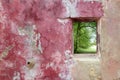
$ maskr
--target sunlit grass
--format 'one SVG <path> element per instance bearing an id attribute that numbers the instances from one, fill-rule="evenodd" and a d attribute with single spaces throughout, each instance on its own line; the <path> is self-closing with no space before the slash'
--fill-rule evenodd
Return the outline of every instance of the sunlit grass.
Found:
<path id="1" fill-rule="evenodd" d="M 96 52 L 96 46 L 94 45 L 86 49 L 82 48 L 78 48 L 78 50 L 76 51 L 80 51 L 75 53 L 77 54 L 82 53 L 90 53 L 95 54 Z"/>

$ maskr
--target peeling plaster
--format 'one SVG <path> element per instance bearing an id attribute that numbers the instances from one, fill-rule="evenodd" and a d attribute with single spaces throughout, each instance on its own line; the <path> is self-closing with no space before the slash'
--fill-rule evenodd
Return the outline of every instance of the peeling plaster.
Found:
<path id="1" fill-rule="evenodd" d="M 49 62 L 46 66 L 46 69 L 50 67 L 56 70 L 55 65 L 52 61 L 50 64 Z"/>
<path id="2" fill-rule="evenodd" d="M 67 75 L 67 77 L 65 73 L 60 73 L 59 76 L 61 79 L 66 80 L 73 80 L 71 76 L 72 75 Z"/>
<path id="3" fill-rule="evenodd" d="M 76 17 L 77 15 L 76 7 L 77 5 L 77 0 L 75 0 L 72 2 L 69 0 L 62 0 L 63 3 L 67 11 L 67 15 L 70 15 L 67 17 Z"/>
<path id="4" fill-rule="evenodd" d="M 35 79 L 39 73 L 37 72 L 39 72 L 38 69 L 40 66 L 40 62 L 39 61 L 40 57 L 38 57 L 37 58 L 36 53 L 43 53 L 40 40 L 40 33 L 36 33 L 35 30 L 36 30 L 36 26 L 34 25 L 30 26 L 32 25 L 30 25 L 23 27 L 19 27 L 18 30 L 20 36 L 25 36 L 26 38 L 25 42 L 26 48 L 26 49 L 28 52 L 26 56 L 23 57 L 26 59 L 26 65 L 21 68 L 21 72 L 25 74 L 24 79 L 27 80 L 35 80 Z M 18 53 L 21 54 L 21 52 Z"/>
<path id="5" fill-rule="evenodd" d="M 66 79 L 67 80 L 73 80 L 72 73 L 71 74 L 71 69 L 73 66 L 74 65 L 73 56 L 71 52 L 71 50 L 65 50 L 65 56 L 66 58 L 65 63 L 68 69 L 68 75 Z"/>
<path id="6" fill-rule="evenodd" d="M 57 19 L 58 22 L 64 25 L 66 25 L 66 22 L 67 24 L 69 20 L 67 19 Z"/>
<path id="7" fill-rule="evenodd" d="M 6 15 L 4 14 L 5 12 L 1 2 L 0 3 L 0 22 L 2 23 L 6 22 Z"/>
<path id="8" fill-rule="evenodd" d="M 14 46 L 8 46 L 2 53 L 0 56 L 0 60 L 1 60 L 7 56 L 9 52 L 13 47 Z"/>
<path id="9" fill-rule="evenodd" d="M 74 63 L 73 59 L 73 55 L 72 55 L 70 50 L 66 50 L 65 53 L 66 60 L 65 61 L 66 65 L 70 65 L 69 66 L 70 69 L 72 67 Z"/>
<path id="10" fill-rule="evenodd" d="M 13 80 L 65 80 L 73 80 L 70 70 L 71 70 L 71 68 L 74 64 L 71 48 L 71 30 L 72 25 L 69 19 L 65 19 L 65 20 L 60 18 L 58 19 L 59 16 L 57 16 L 56 9 L 58 9 L 58 13 L 68 16 L 63 18 L 74 17 L 78 17 L 79 12 L 81 16 L 81 12 L 76 9 L 78 6 L 78 1 L 81 1 L 79 0 L 62 0 L 63 5 L 56 2 L 58 1 L 44 0 L 34 0 L 28 1 L 30 0 L 24 0 L 26 1 L 23 5 L 23 1 L 15 0 L 11 0 L 9 3 L 9 0 L 1 0 L 2 4 L 3 2 L 4 9 L 2 9 L 0 6 L 0 10 L 3 10 L 5 9 L 7 16 L 5 16 L 4 11 L 2 11 L 3 13 L 0 12 L 0 20 L 3 24 L 7 23 L 5 26 L 4 24 L 6 32 L 3 31 L 4 34 L 8 34 L 12 37 L 8 37 L 7 40 L 9 41 L 12 39 L 17 38 L 21 40 L 20 42 L 12 42 L 9 44 L 15 44 L 15 46 L 19 46 L 19 48 L 14 47 L 12 51 L 16 54 L 11 55 L 7 56 L 10 58 L 7 58 L 8 60 L 2 60 L 1 67 L 2 65 L 2 69 L 0 69 L 1 75 L 0 73 L 0 78 L 8 80 L 14 79 Z M 3 56 L 4 59 L 9 53 L 8 52 L 10 51 L 5 51 L 6 52 Z M 88 10 L 87 16 L 89 12 L 89 11 L 92 12 L 93 11 Z M 100 15 L 96 13 L 94 14 L 99 16 Z M 6 40 L 3 37 L 2 41 Z M 51 16 L 51 15 L 55 15 L 56 17 Z M 14 62 L 14 58 L 14 56 L 16 60 Z M 98 6 L 100 5 L 96 4 L 94 4 Z M 95 15 L 92 13 L 90 15 Z M 44 52 L 43 51 L 43 47 L 44 49 L 45 47 Z M 45 54 L 40 54 L 40 53 L 44 53 Z M 51 70 L 52 71 L 54 72 L 52 74 Z M 61 2 L 61 0 L 59 1 L 57 2 Z M 91 3 L 89 3 L 90 5 L 91 7 Z M 85 7 L 85 9 L 87 8 L 89 7 Z M 95 10 L 97 9 L 99 8 L 95 8 Z M 81 9 L 84 10 L 84 8 Z M 13 60 L 13 61 L 11 61 L 9 60 Z M 4 68 L 8 67 L 7 68 L 7 69 Z M 7 17 L 8 19 L 5 18 Z M 30 20 L 31 22 L 28 21 Z M 2 36 L 1 34 L 0 37 Z M 29 64 L 27 63 L 30 62 Z M 11 64 L 9 65 L 6 64 Z M 4 53 L 4 49 L 3 52 Z"/>
<path id="11" fill-rule="evenodd" d="M 37 69 L 35 68 L 29 70 L 28 68 L 24 68 L 23 70 L 25 73 L 24 79 L 27 80 L 35 80 L 35 79 L 37 75 Z"/>
<path id="12" fill-rule="evenodd" d="M 10 61 L 4 61 L 5 65 L 5 67 L 9 68 L 13 68 L 14 66 L 14 64 Z"/>
<path id="13" fill-rule="evenodd" d="M 21 80 L 20 77 L 20 73 L 19 72 L 15 72 L 13 78 L 13 80 Z"/>
<path id="14" fill-rule="evenodd" d="M 31 57 L 32 55 L 31 51 L 32 52 L 36 50 L 37 51 L 39 51 L 36 53 L 43 53 L 42 47 L 41 46 L 40 37 L 40 33 L 35 34 L 37 33 L 35 33 L 36 27 L 37 26 L 33 25 L 31 26 L 25 26 L 24 28 L 20 27 L 18 29 L 19 35 L 23 36 L 27 36 L 28 38 L 26 40 L 26 45 L 30 46 L 29 47 L 30 52 L 31 50 L 30 54 L 31 52 Z"/>
<path id="15" fill-rule="evenodd" d="M 29 66 L 26 62 L 26 65 L 22 67 L 21 68 L 22 71 L 21 72 L 25 74 L 24 77 L 25 80 L 35 80 L 35 79 L 39 73 L 37 73 L 41 71 L 38 71 L 38 69 L 40 65 L 39 66 L 40 61 L 39 63 L 39 58 L 34 56 L 35 57 L 25 60 L 28 62 L 33 62 L 34 64 L 34 66 L 30 67 L 32 66 Z"/>

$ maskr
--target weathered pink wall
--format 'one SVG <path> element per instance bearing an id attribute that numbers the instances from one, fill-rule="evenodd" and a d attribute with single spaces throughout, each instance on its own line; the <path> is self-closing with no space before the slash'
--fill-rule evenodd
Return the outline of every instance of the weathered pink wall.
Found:
<path id="1" fill-rule="evenodd" d="M 102 8 L 102 4 L 100 1 L 88 0 L 0 0 L 0 53 L 0 80 L 72 80 L 72 76 L 70 72 L 70 66 L 73 62 L 72 57 L 72 22 L 71 18 L 77 18 L 81 17 L 83 18 L 87 17 L 94 18 L 100 18 L 103 14 Z"/>
<path id="2" fill-rule="evenodd" d="M 103 80 L 120 80 L 120 56 L 119 52 L 120 50 L 120 36 L 119 38 L 120 32 L 120 0 L 107 0 L 109 1 L 104 1 L 104 15 L 101 19 L 101 47 L 102 63 L 101 61 L 102 65 L 102 74 Z"/>
<path id="3" fill-rule="evenodd" d="M 64 10 L 61 0 L 55 0 L 57 1 L 51 0 L 11 0 L 1 0 L 0 11 L 1 9 L 0 16 L 0 45 L 0 80 L 65 80 L 69 79 L 70 80 L 71 78 L 68 66 L 70 64 L 70 60 L 68 64 L 68 60 L 72 57 L 70 57 L 71 51 L 71 34 L 72 27 L 71 20 L 67 19 L 66 20 L 57 18 L 61 13 L 62 15 L 62 10 Z"/>

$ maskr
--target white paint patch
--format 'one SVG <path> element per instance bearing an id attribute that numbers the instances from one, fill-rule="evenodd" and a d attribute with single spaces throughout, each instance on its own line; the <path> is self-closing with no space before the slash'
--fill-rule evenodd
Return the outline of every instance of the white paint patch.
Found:
<path id="1" fill-rule="evenodd" d="M 73 56 L 70 50 L 66 50 L 65 53 L 66 58 L 65 62 L 68 67 L 71 68 L 72 67 L 74 63 L 73 58 Z"/>
<path id="2" fill-rule="evenodd" d="M 69 19 L 57 19 L 57 21 L 64 25 L 68 23 L 69 21 Z"/>
<path id="3" fill-rule="evenodd" d="M 36 63 L 41 63 L 39 62 L 39 58 L 34 56 L 34 58 L 32 60 L 34 60 L 35 64 L 33 68 L 30 69 L 27 66 L 24 66 L 22 67 L 22 73 L 25 74 L 24 77 L 25 80 L 35 80 L 36 77 L 39 73 L 37 73 L 41 71 L 38 71 L 38 68 L 39 68 L 39 64 Z M 27 61 L 29 61 L 28 59 Z M 31 59 L 30 59 L 31 60 Z"/>
<path id="4" fill-rule="evenodd" d="M 18 31 L 19 35 L 20 35 L 24 36 L 25 34 L 25 30 L 20 27 L 18 27 Z"/>
<path id="5" fill-rule="evenodd" d="M 54 70 L 55 67 L 53 62 L 50 62 L 52 63 L 48 63 L 46 66 L 46 69 L 50 67 L 52 67 Z"/>
<path id="6" fill-rule="evenodd" d="M 27 80 L 35 80 L 35 78 L 37 74 L 37 70 L 35 68 L 33 69 L 32 69 L 28 70 L 30 69 L 25 69 L 25 74 L 24 79 Z"/>
<path id="7" fill-rule="evenodd" d="M 66 50 L 65 53 L 66 58 L 69 59 L 73 57 L 73 56 L 70 50 Z"/>
<path id="8" fill-rule="evenodd" d="M 74 79 L 70 76 L 72 75 L 67 74 L 64 72 L 62 73 L 60 73 L 59 76 L 62 80 L 72 80 Z"/>
<path id="9" fill-rule="evenodd" d="M 72 2 L 69 0 L 62 0 L 63 3 L 67 11 L 67 15 L 69 15 L 69 17 L 76 17 L 78 15 L 76 9 L 77 4 L 77 0 L 75 0 Z"/>
<path id="10" fill-rule="evenodd" d="M 40 40 L 40 34 L 37 34 L 37 40 L 39 40 L 38 43 L 38 49 L 42 54 L 43 52 Z"/>
<path id="11" fill-rule="evenodd" d="M 6 67 L 11 68 L 13 68 L 14 64 L 10 61 L 4 61 Z"/>
<path id="12" fill-rule="evenodd" d="M 65 79 L 66 78 L 66 74 L 64 73 L 60 73 L 59 76 L 60 78 Z"/>
<path id="13" fill-rule="evenodd" d="M 71 72 L 71 67 L 72 67 L 74 63 L 72 54 L 70 50 L 66 50 L 65 53 L 66 60 L 65 61 L 66 66 L 68 69 L 68 70 L 67 74 L 65 78 L 64 77 L 65 74 L 63 73 L 62 72 L 59 76 L 64 79 L 67 80 L 73 80 Z"/>
<path id="14" fill-rule="evenodd" d="M 19 72 L 15 72 L 14 75 L 13 80 L 21 80 L 20 77 L 20 73 Z"/>
<path id="15" fill-rule="evenodd" d="M 19 35 L 23 36 L 27 36 L 26 43 L 25 41 L 26 47 L 27 45 L 29 49 L 28 52 L 29 50 L 29 55 L 33 56 L 31 55 L 33 55 L 33 51 L 36 51 L 38 53 L 43 53 L 43 52 L 40 40 L 40 33 L 35 33 L 36 27 L 35 25 L 31 25 L 33 26 L 29 25 L 27 26 L 23 27 L 25 28 L 19 27 L 18 29 Z"/>
<path id="16" fill-rule="evenodd" d="M 0 3 L 0 22 L 4 24 L 5 23 L 7 22 L 7 18 L 4 10 L 4 6 L 3 8 L 1 1 Z M 3 27 L 3 26 L 2 25 L 2 27 Z"/>
<path id="17" fill-rule="evenodd" d="M 23 55 L 27 62 L 30 62 L 28 63 L 30 64 L 26 63 L 26 65 L 22 67 L 21 68 L 22 78 L 23 76 L 25 80 L 35 80 L 36 77 L 38 77 L 36 76 L 40 74 L 40 76 L 44 75 L 41 73 L 40 72 L 39 68 L 40 64 L 39 59 L 40 61 L 40 57 L 39 56 L 35 56 L 37 52 L 38 53 L 42 53 L 43 52 L 42 49 L 40 39 L 40 33 L 36 33 L 35 30 L 37 29 L 35 25 L 28 25 L 24 27 L 19 27 L 18 31 L 19 33 L 19 35 L 23 36 L 27 36 L 24 43 L 25 45 L 26 52 L 25 50 L 26 54 L 25 55 L 23 54 L 20 53 L 22 52 L 18 52 L 18 54 Z M 23 75 L 24 74 L 26 75 Z"/>

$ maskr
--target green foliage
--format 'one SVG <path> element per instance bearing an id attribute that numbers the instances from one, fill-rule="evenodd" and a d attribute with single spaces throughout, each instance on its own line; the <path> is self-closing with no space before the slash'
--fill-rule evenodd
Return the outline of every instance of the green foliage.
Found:
<path id="1" fill-rule="evenodd" d="M 73 33 L 74 37 L 74 52 L 77 53 L 85 52 L 85 49 L 87 53 L 88 51 L 92 52 L 95 52 L 95 50 L 90 49 L 93 51 L 87 50 L 88 48 L 89 50 L 91 46 L 96 45 L 96 22 L 74 22 L 73 27 L 74 31 L 74 35 Z"/>

